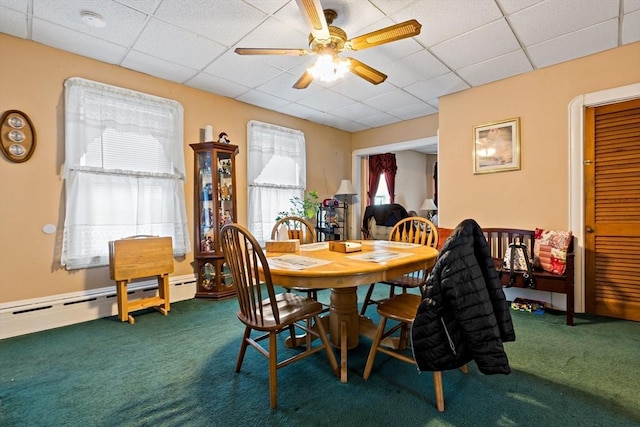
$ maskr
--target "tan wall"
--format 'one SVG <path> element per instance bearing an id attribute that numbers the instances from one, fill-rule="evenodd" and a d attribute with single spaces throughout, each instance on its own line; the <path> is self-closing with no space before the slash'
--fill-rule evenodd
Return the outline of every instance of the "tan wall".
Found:
<path id="1" fill-rule="evenodd" d="M 38 132 L 38 146 L 32 158 L 25 164 L 14 164 L 0 158 L 0 303 L 113 285 L 105 267 L 67 273 L 59 265 L 59 251 L 64 213 L 63 185 L 59 173 L 64 157 L 64 79 L 78 76 L 178 100 L 185 109 L 185 156 L 188 174 L 185 190 L 189 218 L 192 222 L 192 153 L 187 144 L 198 140 L 200 127 L 211 123 L 217 132 L 224 130 L 240 148 L 238 163 L 239 221 L 246 221 L 246 121 L 254 119 L 302 130 L 306 135 L 308 164 L 307 188 L 318 190 L 322 199 L 330 196 L 343 178 L 350 178 L 351 150 L 436 136 L 439 128 L 439 213 L 441 226 L 453 226 L 466 217 L 474 217 L 482 226 L 547 227 L 568 228 L 568 105 L 577 95 L 640 82 L 640 42 L 441 98 L 439 114 L 352 134 L 248 105 L 128 70 L 45 47 L 35 43 L 0 34 L 0 111 L 15 109 L 27 112 Z M 472 130 L 474 126 L 511 117 L 521 117 L 522 167 L 521 171 L 482 175 L 472 175 Z M 176 262 L 176 275 L 192 273 L 193 254 L 189 254 L 185 260 Z M 59 227 L 55 235 L 45 235 L 41 226 L 49 223 Z"/>
<path id="2" fill-rule="evenodd" d="M 250 120 L 258 120 L 301 130 L 306 134 L 308 165 L 307 187 L 318 191 L 323 199 L 333 194 L 341 179 L 350 176 L 351 134 L 256 107 L 122 68 L 60 51 L 0 33 L 0 111 L 15 109 L 25 112 L 31 119 L 37 131 L 37 148 L 29 162 L 18 164 L 0 158 L 0 303 L 111 286 L 107 267 L 68 272 L 59 266 L 64 214 L 64 186 L 59 174 L 64 158 L 64 80 L 70 77 L 77 76 L 176 100 L 184 106 L 184 137 L 187 178 L 185 189 L 188 217 L 193 228 L 193 153 L 188 143 L 199 142 L 200 130 L 207 124 L 213 124 L 215 133 L 227 131 L 232 143 L 240 146 L 237 175 L 239 222 L 246 223 L 246 123 Z M 174 275 L 192 274 L 193 252 L 183 260 L 176 260 Z M 57 232 L 51 235 L 43 233 L 42 226 L 50 223 L 57 227 Z"/>
<path id="3" fill-rule="evenodd" d="M 353 134 L 353 148 L 357 149 L 414 140 L 438 135 L 439 203 L 439 226 L 453 227 L 466 218 L 474 218 L 483 226 L 526 228 L 544 227 L 568 229 L 569 205 L 569 154 L 568 105 L 574 98 L 583 94 L 640 82 L 640 42 L 467 90 L 439 98 L 439 114 L 360 132 Z M 517 171 L 478 175 L 473 175 L 473 127 L 519 116 L 521 123 L 521 170 Z"/>
<path id="4" fill-rule="evenodd" d="M 423 117 L 405 121 L 390 125 L 358 132 L 353 134 L 352 143 L 352 149 L 354 150 L 399 142 L 409 141 L 436 136 L 438 131 L 439 114 L 433 114 Z"/>
<path id="5" fill-rule="evenodd" d="M 395 202 L 404 206 L 409 211 L 413 210 L 419 213 L 419 209 L 427 195 L 427 180 L 425 172 L 427 165 L 427 155 L 413 151 L 408 151 L 396 152 L 396 163 L 398 168 L 396 176 L 395 187 Z"/>
<path id="6" fill-rule="evenodd" d="M 484 227 L 498 226 L 531 229 L 537 227 L 567 229 L 569 222 L 569 149 L 568 106 L 574 98 L 583 94 L 640 82 L 640 42 L 618 48 L 440 98 L 439 127 L 439 220 L 441 226 L 454 226 L 462 220 L 471 217 Z M 472 155 L 473 141 L 473 126 L 520 116 L 521 130 L 521 170 L 474 176 Z"/>

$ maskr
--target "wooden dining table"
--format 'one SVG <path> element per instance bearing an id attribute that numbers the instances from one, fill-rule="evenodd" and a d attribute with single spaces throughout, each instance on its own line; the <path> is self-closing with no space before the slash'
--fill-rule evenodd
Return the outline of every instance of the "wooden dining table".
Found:
<path id="1" fill-rule="evenodd" d="M 333 345 L 340 349 L 341 357 L 340 377 L 342 382 L 347 382 L 347 351 L 357 346 L 361 335 L 373 337 L 377 326 L 368 318 L 359 315 L 357 303 L 357 287 L 394 278 L 415 271 L 432 267 L 435 263 L 438 253 L 437 249 L 421 245 L 378 240 L 350 241 L 351 246 L 360 245 L 361 251 L 346 253 L 329 250 L 329 242 L 320 242 L 300 246 L 300 250 L 294 253 L 266 252 L 273 283 L 285 287 L 303 287 L 311 289 L 320 289 L 331 288 L 329 316 L 323 317 L 324 322 L 328 319 L 330 338 Z"/>

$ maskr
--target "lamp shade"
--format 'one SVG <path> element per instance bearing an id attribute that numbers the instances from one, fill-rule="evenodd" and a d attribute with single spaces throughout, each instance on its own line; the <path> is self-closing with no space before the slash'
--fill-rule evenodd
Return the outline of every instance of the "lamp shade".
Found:
<path id="1" fill-rule="evenodd" d="M 335 194 L 336 196 L 343 195 L 355 195 L 357 194 L 350 180 L 344 179 L 343 179 L 338 189 Z"/>
<path id="2" fill-rule="evenodd" d="M 435 204 L 433 199 L 429 198 L 430 199 L 425 199 L 420 209 L 422 210 L 431 211 L 437 211 L 438 209 L 436 205 Z"/>

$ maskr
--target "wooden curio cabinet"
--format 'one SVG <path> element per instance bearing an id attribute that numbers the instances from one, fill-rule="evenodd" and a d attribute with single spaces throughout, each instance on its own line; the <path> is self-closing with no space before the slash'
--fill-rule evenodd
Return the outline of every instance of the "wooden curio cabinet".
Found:
<path id="1" fill-rule="evenodd" d="M 190 144 L 194 151 L 194 185 L 195 191 L 194 196 L 195 250 L 195 258 L 197 282 L 196 297 L 219 299 L 235 296 L 235 288 L 230 273 L 226 267 L 220 241 L 220 230 L 225 224 L 236 222 L 237 211 L 235 169 L 235 158 L 238 153 L 238 147 L 234 145 L 211 142 Z"/>

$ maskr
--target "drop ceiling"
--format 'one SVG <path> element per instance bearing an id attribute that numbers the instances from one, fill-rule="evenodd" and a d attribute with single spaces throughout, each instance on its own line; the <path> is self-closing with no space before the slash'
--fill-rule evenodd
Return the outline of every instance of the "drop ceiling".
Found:
<path id="1" fill-rule="evenodd" d="M 316 56 L 241 56 L 234 53 L 235 47 L 307 48 L 309 30 L 295 0 L 0 0 L 0 32 L 165 79 L 243 102 L 351 132 L 359 131 L 437 113 L 441 96 L 631 43 L 640 41 L 640 0 L 320 0 L 323 7 L 334 9 L 339 14 L 333 24 L 345 30 L 349 38 L 410 19 L 417 19 L 423 27 L 419 36 L 348 54 L 388 75 L 386 82 L 375 86 L 354 75 L 332 83 L 313 82 L 307 89 L 292 89 L 293 85 Z M 104 18 L 104 27 L 90 26 L 81 16 L 82 11 L 94 12 Z"/>

